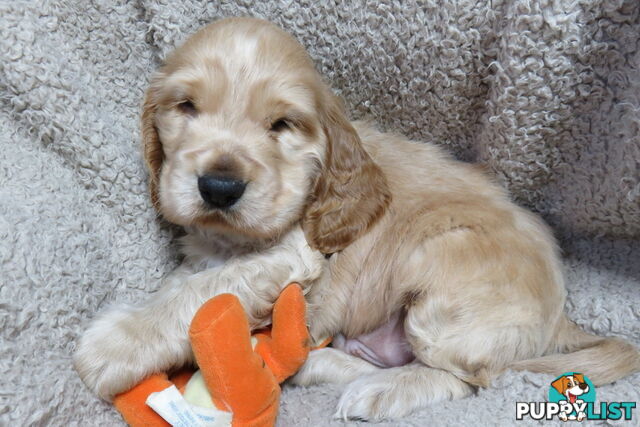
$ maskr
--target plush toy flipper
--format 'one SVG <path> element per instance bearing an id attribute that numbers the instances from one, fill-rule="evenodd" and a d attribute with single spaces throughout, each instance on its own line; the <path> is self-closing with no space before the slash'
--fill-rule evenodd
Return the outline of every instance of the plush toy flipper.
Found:
<path id="1" fill-rule="evenodd" d="M 306 305 L 300 286 L 294 283 L 285 288 L 274 305 L 272 316 L 272 326 L 270 334 L 256 334 L 255 336 L 258 340 L 255 350 L 264 360 L 275 377 L 276 381 L 280 383 L 295 373 L 300 368 L 307 358 L 310 348 L 310 340 L 306 322 Z"/>
<path id="2" fill-rule="evenodd" d="M 273 375 L 260 356 L 254 352 L 251 343 L 251 335 L 246 315 L 237 297 L 230 294 L 222 294 L 206 302 L 197 312 L 192 322 L 189 333 L 194 354 L 214 403 L 218 409 L 233 412 L 233 426 L 273 425 L 277 414 L 280 389 Z M 255 423 L 264 418 L 264 423 Z"/>

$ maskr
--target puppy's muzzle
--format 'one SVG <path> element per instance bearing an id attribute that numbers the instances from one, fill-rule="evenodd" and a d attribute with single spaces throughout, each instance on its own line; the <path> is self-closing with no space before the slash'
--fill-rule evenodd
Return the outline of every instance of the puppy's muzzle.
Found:
<path id="1" fill-rule="evenodd" d="M 198 177 L 198 188 L 202 198 L 208 206 L 215 208 L 222 209 L 230 207 L 236 203 L 244 193 L 246 186 L 246 182 L 239 180 L 234 177 L 217 174 L 209 174 Z"/>

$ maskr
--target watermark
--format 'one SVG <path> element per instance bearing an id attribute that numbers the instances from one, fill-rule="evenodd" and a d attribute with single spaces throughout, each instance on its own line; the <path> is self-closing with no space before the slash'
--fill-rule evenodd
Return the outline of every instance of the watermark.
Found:
<path id="1" fill-rule="evenodd" d="M 570 372 L 562 375 L 555 379 L 550 385 L 548 397 L 548 402 L 516 402 L 516 419 L 521 420 L 528 418 L 536 420 L 547 420 L 558 419 L 564 421 L 602 420 L 631 420 L 637 402 L 602 402 L 596 403 L 596 392 L 595 387 L 587 377 L 580 373 Z"/>

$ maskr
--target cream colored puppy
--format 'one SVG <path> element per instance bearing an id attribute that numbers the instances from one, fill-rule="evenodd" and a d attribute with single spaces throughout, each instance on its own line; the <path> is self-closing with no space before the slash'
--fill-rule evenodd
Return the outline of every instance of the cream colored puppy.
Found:
<path id="1" fill-rule="evenodd" d="M 535 216 L 511 203 L 503 190 L 472 166 L 454 161 L 433 145 L 408 141 L 400 136 L 380 133 L 366 123 L 350 123 L 340 103 L 323 82 L 303 48 L 283 31 L 264 21 L 244 18 L 218 21 L 204 28 L 169 56 L 147 91 L 142 120 L 142 134 L 153 202 L 165 218 L 187 229 L 183 244 L 186 259 L 147 303 L 110 309 L 95 320 L 79 343 L 74 365 L 90 389 L 108 400 L 149 374 L 193 362 L 186 331 L 193 314 L 205 300 L 224 291 L 238 294 L 255 328 L 267 324 L 272 303 L 284 286 L 293 280 L 303 284 L 309 304 L 309 320 L 313 337 L 336 336 L 336 347 L 314 352 L 293 381 L 301 385 L 331 380 L 347 384 L 338 406 L 338 416 L 371 419 L 400 416 L 437 400 L 464 397 L 509 367 L 554 373 L 578 370 L 587 373 L 595 384 L 611 381 L 640 369 L 638 352 L 624 341 L 588 336 L 563 315 L 565 291 L 556 245 L 547 227 Z"/>

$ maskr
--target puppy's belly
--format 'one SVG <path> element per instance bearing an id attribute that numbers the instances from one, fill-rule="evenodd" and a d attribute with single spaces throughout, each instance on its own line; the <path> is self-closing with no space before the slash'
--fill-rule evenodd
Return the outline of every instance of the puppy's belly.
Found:
<path id="1" fill-rule="evenodd" d="M 404 322 L 404 313 L 398 311 L 385 323 L 373 331 L 353 338 L 346 338 L 342 335 L 336 336 L 333 341 L 333 347 L 352 355 L 363 359 L 373 364 L 382 368 L 387 368 L 405 365 L 415 359 L 405 335 L 403 324 Z"/>

